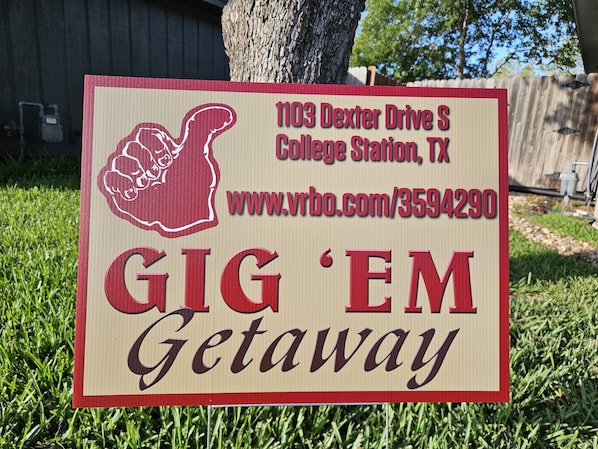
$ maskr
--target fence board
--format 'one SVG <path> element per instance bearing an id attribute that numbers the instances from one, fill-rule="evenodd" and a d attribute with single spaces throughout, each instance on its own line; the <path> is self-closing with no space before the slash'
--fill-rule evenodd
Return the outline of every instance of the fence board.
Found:
<path id="1" fill-rule="evenodd" d="M 533 187 L 559 189 L 559 182 L 545 176 L 551 173 L 569 171 L 572 161 L 588 162 L 591 157 L 594 138 L 598 125 L 598 73 L 573 77 L 547 77 L 504 78 L 475 80 L 420 81 L 407 84 L 411 86 L 488 88 L 504 88 L 508 89 L 509 119 L 509 183 Z M 562 85 L 577 80 L 591 85 L 575 89 Z M 580 131 L 572 134 L 563 134 L 556 132 L 562 128 L 569 128 Z M 578 166 L 576 170 L 582 180 L 587 170 L 585 166 Z M 583 189 L 580 182 L 579 189 Z"/>

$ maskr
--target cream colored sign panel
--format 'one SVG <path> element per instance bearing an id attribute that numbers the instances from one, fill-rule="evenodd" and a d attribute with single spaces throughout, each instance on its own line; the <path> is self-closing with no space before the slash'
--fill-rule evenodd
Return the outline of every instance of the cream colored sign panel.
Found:
<path id="1" fill-rule="evenodd" d="M 90 76 L 86 78 L 80 253 L 77 315 L 74 406 L 395 402 L 404 401 L 507 401 L 508 395 L 507 127 L 505 90 L 282 85 L 118 78 Z"/>

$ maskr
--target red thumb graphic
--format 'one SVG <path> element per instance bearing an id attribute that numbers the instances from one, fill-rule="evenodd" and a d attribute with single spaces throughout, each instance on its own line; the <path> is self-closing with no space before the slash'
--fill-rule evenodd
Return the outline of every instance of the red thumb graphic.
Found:
<path id="1" fill-rule="evenodd" d="M 98 187 L 105 197 L 112 212 L 142 229 L 152 229 L 166 237 L 177 237 L 194 233 L 218 224 L 214 203 L 216 189 L 220 178 L 218 166 L 212 155 L 212 143 L 214 138 L 234 125 L 236 118 L 235 112 L 230 106 L 219 104 L 206 104 L 192 109 L 184 116 L 179 137 L 175 139 L 162 125 L 150 123 L 139 123 L 129 135 L 121 140 L 98 175 Z"/>

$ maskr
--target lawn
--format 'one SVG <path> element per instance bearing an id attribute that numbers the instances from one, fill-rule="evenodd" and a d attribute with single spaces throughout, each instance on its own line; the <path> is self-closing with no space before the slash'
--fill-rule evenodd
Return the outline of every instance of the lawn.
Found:
<path id="1" fill-rule="evenodd" d="M 79 200 L 79 161 L 71 159 L 0 163 L 0 312 L 0 448 L 185 448 L 206 447 L 209 425 L 212 448 L 385 448 L 386 407 L 382 405 L 344 406 L 216 408 L 192 407 L 119 408 L 74 410 L 71 406 L 76 285 Z M 511 280 L 511 402 L 506 404 L 392 404 L 389 408 L 389 448 L 598 448 L 598 271 L 591 266 L 532 244 L 514 232 L 510 234 Z M 560 227 L 559 215 L 550 218 L 549 226 Z M 577 238 L 596 238 L 592 231 Z M 576 232 L 577 226 L 566 225 L 568 232 Z"/>

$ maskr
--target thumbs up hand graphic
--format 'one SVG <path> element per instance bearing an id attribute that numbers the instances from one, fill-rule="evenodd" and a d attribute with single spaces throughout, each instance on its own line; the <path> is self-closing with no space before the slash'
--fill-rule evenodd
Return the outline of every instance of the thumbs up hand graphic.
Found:
<path id="1" fill-rule="evenodd" d="M 192 109 L 184 116 L 179 137 L 175 139 L 162 125 L 150 123 L 139 123 L 129 135 L 121 140 L 98 175 L 98 187 L 106 199 L 110 208 L 115 215 L 130 222 L 141 229 L 154 230 L 164 237 L 177 237 L 194 233 L 217 225 L 218 221 L 214 205 L 215 193 L 220 177 L 218 166 L 213 156 L 212 143 L 217 136 L 233 126 L 236 120 L 236 113 L 230 106 L 219 104 L 206 104 Z"/>

